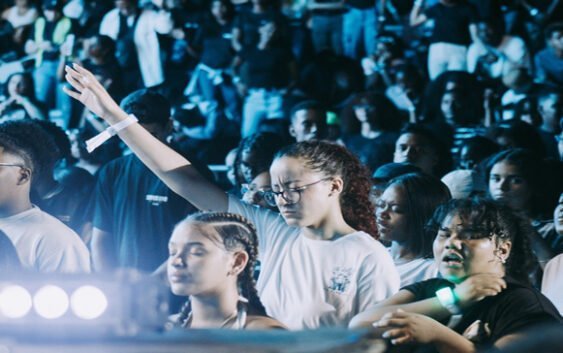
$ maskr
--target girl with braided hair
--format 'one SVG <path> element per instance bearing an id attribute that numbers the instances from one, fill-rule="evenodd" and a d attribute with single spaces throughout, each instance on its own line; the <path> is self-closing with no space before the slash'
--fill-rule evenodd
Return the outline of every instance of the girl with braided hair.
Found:
<path id="1" fill-rule="evenodd" d="M 118 132 L 119 136 L 150 169 L 172 190 L 200 209 L 240 214 L 251 221 L 257 229 L 261 267 L 257 288 L 268 314 L 292 329 L 345 326 L 354 315 L 388 297 L 398 290 L 400 277 L 387 250 L 378 240 L 373 207 L 369 199 L 371 184 L 369 173 L 354 156 L 342 146 L 320 141 L 301 142 L 282 149 L 275 157 L 270 168 L 272 189 L 264 194 L 266 201 L 279 209 L 280 214 L 247 204 L 227 194 L 204 178 L 186 159 L 160 142 L 122 111 L 91 73 L 79 66 L 66 67 L 68 81 L 76 91 L 66 91 L 111 125 L 127 126 Z"/>
<path id="2" fill-rule="evenodd" d="M 256 291 L 253 272 L 257 257 L 257 238 L 254 226 L 242 216 L 230 213 L 199 213 L 191 215 L 176 226 L 169 242 L 168 277 L 173 294 L 189 296 L 188 300 L 174 320 L 175 324 L 182 327 L 203 328 L 263 329 L 277 328 L 284 329 L 283 325 L 277 321 L 268 317 Z"/>

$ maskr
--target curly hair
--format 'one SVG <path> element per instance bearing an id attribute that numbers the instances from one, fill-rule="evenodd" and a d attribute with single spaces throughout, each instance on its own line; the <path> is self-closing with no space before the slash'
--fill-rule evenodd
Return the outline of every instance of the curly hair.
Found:
<path id="1" fill-rule="evenodd" d="M 451 199 L 451 194 L 447 186 L 441 181 L 433 176 L 417 173 L 409 173 L 393 179 L 389 182 L 388 187 L 393 186 L 398 186 L 402 188 L 406 197 L 406 204 L 409 233 L 411 236 L 408 240 L 408 246 L 415 255 L 425 258 L 433 258 L 432 247 L 433 237 L 426 234 L 425 229 L 426 224 L 432 216 L 437 207 Z"/>
<path id="2" fill-rule="evenodd" d="M 17 155 L 24 160 L 26 166 L 32 170 L 32 181 L 44 178 L 52 178 L 53 169 L 60 156 L 59 150 L 51 135 L 36 122 L 29 120 L 21 120 L 17 121 L 10 121 L 0 124 L 0 144 L 6 151 Z"/>
<path id="3" fill-rule="evenodd" d="M 238 147 L 235 162 L 235 173 L 238 184 L 249 183 L 257 176 L 263 172 L 268 171 L 275 155 L 286 143 L 279 135 L 268 132 L 259 132 L 251 135 L 241 140 Z M 251 180 L 246 180 L 242 174 L 240 166 L 242 159 L 243 152 L 251 155 L 250 161 L 245 162 L 251 170 Z"/>
<path id="4" fill-rule="evenodd" d="M 529 237 L 531 233 L 535 231 L 527 220 L 507 207 L 493 200 L 481 197 L 475 197 L 467 199 L 454 199 L 438 208 L 429 222 L 427 228 L 429 235 L 435 237 L 439 228 L 447 216 L 456 214 L 468 223 L 480 226 L 478 231 L 497 241 L 497 245 L 501 242 L 510 241 L 512 245 L 510 253 L 505 265 L 506 274 L 525 282 L 529 282 L 529 276 L 538 265 L 537 260 L 531 249 Z"/>
<path id="5" fill-rule="evenodd" d="M 300 159 L 306 167 L 313 171 L 319 171 L 328 177 L 335 176 L 341 177 L 344 183 L 344 187 L 340 197 L 340 204 L 344 220 L 353 228 L 367 233 L 376 239 L 379 239 L 374 216 L 374 207 L 369 198 L 371 187 L 370 171 L 353 154 L 344 147 L 336 144 L 323 141 L 304 141 L 286 147 L 279 151 L 275 158 L 290 157 Z"/>
<path id="6" fill-rule="evenodd" d="M 227 251 L 244 250 L 248 255 L 248 261 L 245 268 L 238 278 L 239 294 L 248 301 L 249 313 L 256 315 L 266 315 L 266 311 L 257 293 L 255 281 L 253 276 L 258 254 L 258 240 L 255 226 L 241 215 L 225 212 L 200 212 L 190 215 L 181 222 L 188 222 L 203 223 L 212 226 L 222 240 L 222 244 Z M 189 299 L 183 306 L 180 312 L 177 323 L 181 325 L 186 321 L 191 311 L 191 305 Z"/>
<path id="7" fill-rule="evenodd" d="M 403 122 L 402 118 L 399 111 L 393 103 L 383 94 L 371 92 L 362 92 L 353 96 L 348 104 L 344 108 L 342 112 L 342 128 L 344 133 L 348 135 L 360 133 L 361 125 L 356 116 L 354 111 L 356 106 L 365 106 L 370 108 L 367 118 L 369 123 L 374 130 L 391 131 L 399 131 Z"/>
<path id="8" fill-rule="evenodd" d="M 60 153 L 59 159 L 72 159 L 71 150 L 71 145 L 70 140 L 65 130 L 53 122 L 46 120 L 35 120 L 34 122 L 40 125 L 46 132 L 50 134 L 57 146 Z"/>

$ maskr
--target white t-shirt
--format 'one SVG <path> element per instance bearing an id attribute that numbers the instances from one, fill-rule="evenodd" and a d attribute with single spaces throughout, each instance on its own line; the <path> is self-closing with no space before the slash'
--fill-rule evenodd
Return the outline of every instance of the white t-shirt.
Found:
<path id="1" fill-rule="evenodd" d="M 322 327 L 347 326 L 352 317 L 360 312 L 397 292 L 400 280 L 397 270 L 389 254 L 383 245 L 365 232 L 355 232 L 332 241 L 314 240 L 302 235 L 300 228 L 288 226 L 279 214 L 243 203 L 234 197 L 229 196 L 229 212 L 240 214 L 247 218 L 255 224 L 258 234 L 261 263 L 261 272 L 257 285 L 260 297 L 269 315 L 285 324 L 290 329 L 312 329 Z"/>
<path id="2" fill-rule="evenodd" d="M 7 10 L 7 19 L 14 28 L 17 28 L 33 24 L 38 16 L 37 8 L 31 7 L 22 15 L 18 14 L 18 10 L 17 6 L 13 6 Z"/>
<path id="3" fill-rule="evenodd" d="M 424 259 L 420 258 L 405 262 L 395 262 L 396 266 L 401 278 L 401 287 L 404 287 L 408 285 L 429 279 L 438 277 L 438 269 L 434 259 Z"/>
<path id="4" fill-rule="evenodd" d="M 0 228 L 10 239 L 15 247 L 23 267 L 40 272 L 50 272 L 71 273 L 90 272 L 90 257 L 89 252 L 85 245 L 75 232 L 54 217 L 42 211 L 34 205 L 32 208 L 16 215 L 0 219 Z"/>
<path id="5" fill-rule="evenodd" d="M 548 298 L 551 300 L 562 316 L 563 314 L 563 254 L 559 254 L 548 262 L 544 270 L 541 292 Z"/>
<path id="6" fill-rule="evenodd" d="M 514 68 L 524 67 L 528 68 L 530 65 L 530 61 L 527 48 L 523 40 L 518 37 L 508 36 L 504 36 L 501 41 L 498 47 L 491 49 L 499 59 L 491 65 L 489 75 L 494 78 L 499 78 L 505 73 Z M 470 45 L 467 56 L 468 71 L 472 73 L 475 71 L 477 64 L 479 58 L 488 53 L 487 48 L 480 43 L 474 43 Z"/>

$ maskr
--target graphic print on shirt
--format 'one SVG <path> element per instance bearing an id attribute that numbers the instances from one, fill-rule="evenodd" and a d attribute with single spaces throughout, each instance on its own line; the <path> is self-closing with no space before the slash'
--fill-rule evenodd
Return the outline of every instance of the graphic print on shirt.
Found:
<path id="1" fill-rule="evenodd" d="M 352 268 L 336 267 L 333 271 L 329 287 L 326 289 L 330 292 L 338 294 L 342 294 L 345 293 L 350 283 L 350 278 L 352 274 Z"/>

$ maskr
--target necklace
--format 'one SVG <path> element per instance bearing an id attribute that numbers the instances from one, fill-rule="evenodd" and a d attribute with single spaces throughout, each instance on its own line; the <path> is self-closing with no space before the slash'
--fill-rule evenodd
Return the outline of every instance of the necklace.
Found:
<path id="1" fill-rule="evenodd" d="M 220 324 L 219 328 L 228 328 L 240 330 L 243 329 L 246 324 L 246 320 L 247 314 L 246 309 L 244 305 L 237 305 L 237 309 Z M 184 321 L 181 326 L 185 328 L 191 327 L 191 322 L 193 318 L 192 312 L 190 312 Z M 228 327 L 229 322 L 236 318 L 236 320 L 232 326 L 233 327 Z"/>

